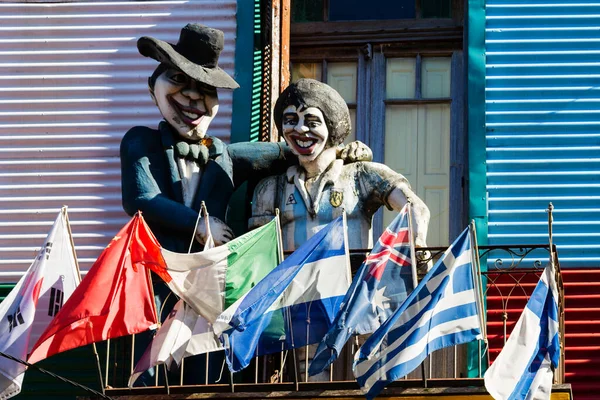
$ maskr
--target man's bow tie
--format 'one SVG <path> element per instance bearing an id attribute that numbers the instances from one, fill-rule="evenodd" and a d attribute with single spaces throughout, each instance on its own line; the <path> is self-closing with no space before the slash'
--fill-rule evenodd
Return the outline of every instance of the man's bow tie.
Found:
<path id="1" fill-rule="evenodd" d="M 209 158 L 209 150 L 207 146 L 201 143 L 189 143 L 184 141 L 180 141 L 175 144 L 174 148 L 176 154 L 179 158 L 183 158 L 187 160 L 194 161 L 201 166 L 204 166 L 207 162 Z"/>

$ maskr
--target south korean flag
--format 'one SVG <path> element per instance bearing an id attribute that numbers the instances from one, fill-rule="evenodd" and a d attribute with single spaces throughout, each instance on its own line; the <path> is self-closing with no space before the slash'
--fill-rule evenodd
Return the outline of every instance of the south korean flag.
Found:
<path id="1" fill-rule="evenodd" d="M 57 217 L 43 245 L 28 270 L 0 305 L 0 351 L 25 361 L 33 346 L 60 308 L 78 285 L 80 280 L 65 209 L 63 209 Z M 0 399 L 7 399 L 20 393 L 26 366 L 4 357 L 0 357 Z"/>

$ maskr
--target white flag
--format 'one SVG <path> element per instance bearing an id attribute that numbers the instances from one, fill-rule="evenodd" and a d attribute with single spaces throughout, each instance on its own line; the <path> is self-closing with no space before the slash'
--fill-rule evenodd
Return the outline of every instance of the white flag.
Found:
<path id="1" fill-rule="evenodd" d="M 166 364 L 168 368 L 173 362 L 179 365 L 182 359 L 189 356 L 202 354 L 223 349 L 222 345 L 214 333 L 212 326 L 208 321 L 196 313 L 193 308 L 180 299 L 175 305 L 141 358 L 137 363 L 127 386 L 132 387 L 136 380 L 147 370 L 159 364 Z M 205 213 L 205 221 L 207 228 L 207 238 L 204 246 L 204 250 L 215 248 L 208 221 L 208 215 Z"/>
<path id="2" fill-rule="evenodd" d="M 65 212 L 61 211 L 57 217 L 41 249 L 32 264 L 14 288 L 0 305 L 0 351 L 25 361 L 32 347 L 80 281 Z M 26 366 L 0 356 L 0 399 L 7 399 L 20 393 Z"/>
<path id="3" fill-rule="evenodd" d="M 550 399 L 553 377 L 552 367 L 557 368 L 559 363 L 560 351 L 558 312 L 558 296 L 554 267 L 550 264 L 545 269 L 534 291 L 531 296 L 504 347 L 492 365 L 486 372 L 484 377 L 485 387 L 493 398 L 497 400 L 546 400 Z"/>
<path id="4" fill-rule="evenodd" d="M 137 364 L 128 384 L 131 388 L 136 380 L 147 370 L 159 364 L 165 364 L 169 367 L 174 363 L 179 365 L 184 357 L 202 354 L 223 349 L 222 345 L 215 335 L 211 325 L 182 300 L 179 300 L 161 327 Z"/>

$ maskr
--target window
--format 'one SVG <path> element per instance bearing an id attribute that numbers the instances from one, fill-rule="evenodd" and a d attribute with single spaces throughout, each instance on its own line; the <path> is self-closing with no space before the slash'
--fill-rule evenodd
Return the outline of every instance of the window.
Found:
<path id="1" fill-rule="evenodd" d="M 385 2 L 377 0 L 359 3 L 353 0 L 292 0 L 292 22 L 291 28 L 290 47 L 292 80 L 308 77 L 326 82 L 340 92 L 351 110 L 353 128 L 352 137 L 365 143 L 373 150 L 375 161 L 384 163 L 407 177 L 416 192 L 432 210 L 427 244 L 431 246 L 447 246 L 450 240 L 458 235 L 467 223 L 467 189 L 465 184 L 466 134 L 463 125 L 463 2 L 456 0 L 424 0 Z M 373 235 L 375 239 L 391 219 L 392 213 L 384 211 L 377 213 L 373 223 Z M 415 12 L 413 16 L 399 16 L 398 10 L 408 10 L 413 4 Z M 385 8 L 386 15 L 376 14 Z"/>
<path id="2" fill-rule="evenodd" d="M 428 246 L 445 246 L 449 243 L 450 155 L 451 57 L 418 57 L 387 57 L 380 75 L 385 75 L 385 94 L 380 102 L 366 102 L 360 105 L 363 109 L 361 115 L 369 131 L 379 122 L 368 117 L 384 114 L 383 137 L 372 137 L 370 142 L 363 131 L 358 135 L 358 139 L 367 142 L 374 150 L 383 138 L 382 154 L 374 154 L 378 159 L 407 178 L 416 192 L 430 208 L 431 216 L 428 238 Z M 325 62 L 308 62 L 292 63 L 292 81 L 302 78 L 310 78 L 324 81 L 337 90 L 348 103 L 351 113 L 353 132 L 346 142 L 357 139 L 356 121 L 358 108 L 357 100 L 358 64 L 354 62 Z M 385 209 L 383 216 L 383 226 L 387 226 L 395 214 Z"/>
<path id="3" fill-rule="evenodd" d="M 430 58 L 388 58 L 386 64 L 385 129 L 384 163 L 407 178 L 418 195 L 423 199 L 430 209 L 431 215 L 428 237 L 428 246 L 442 246 L 449 243 L 449 194 L 450 172 L 449 167 L 450 145 L 450 91 L 451 57 L 432 57 Z M 384 210 L 384 225 L 389 224 L 395 215 L 391 211 Z"/>
<path id="4" fill-rule="evenodd" d="M 428 18 L 452 18 L 452 0 L 372 0 L 368 2 L 357 0 L 292 0 L 292 22 L 348 21 L 365 20 L 378 20 Z"/>
<path id="5" fill-rule="evenodd" d="M 352 127 L 352 131 L 346 139 L 344 143 L 349 143 L 356 140 L 356 110 L 357 88 L 357 62 L 334 62 L 326 63 L 326 66 L 322 63 L 292 63 L 291 78 L 292 82 L 296 81 L 301 78 L 309 78 L 325 82 L 339 92 L 348 105 L 350 112 Z M 322 78 L 324 69 L 326 69 L 326 79 Z"/>

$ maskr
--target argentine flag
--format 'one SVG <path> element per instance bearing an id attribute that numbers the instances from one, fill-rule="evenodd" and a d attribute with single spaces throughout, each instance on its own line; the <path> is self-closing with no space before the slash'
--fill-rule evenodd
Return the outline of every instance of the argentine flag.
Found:
<path id="1" fill-rule="evenodd" d="M 555 369 L 558 365 L 560 353 L 558 310 L 558 295 L 554 267 L 550 264 L 545 269 L 525 308 L 504 347 L 492 365 L 484 375 L 485 387 L 495 400 L 514 400 L 518 399 L 531 400 L 550 399 L 553 378 L 552 365 Z"/>
<path id="2" fill-rule="evenodd" d="M 434 351 L 446 347 L 468 342 L 482 338 L 481 289 L 474 262 L 470 228 L 465 230 L 446 251 L 406 300 L 371 336 L 355 355 L 354 374 L 368 399 L 374 398 L 388 384 L 408 374 L 420 365 L 426 357 Z"/>
<path id="3" fill-rule="evenodd" d="M 219 316 L 214 326 L 215 333 L 219 335 L 226 351 L 226 359 L 230 370 L 235 373 L 246 367 L 254 356 L 277 352 L 319 342 L 329 329 L 349 286 L 350 280 L 350 272 L 343 218 L 338 217 L 306 242 L 259 282 L 247 294 L 232 305 Z"/>

